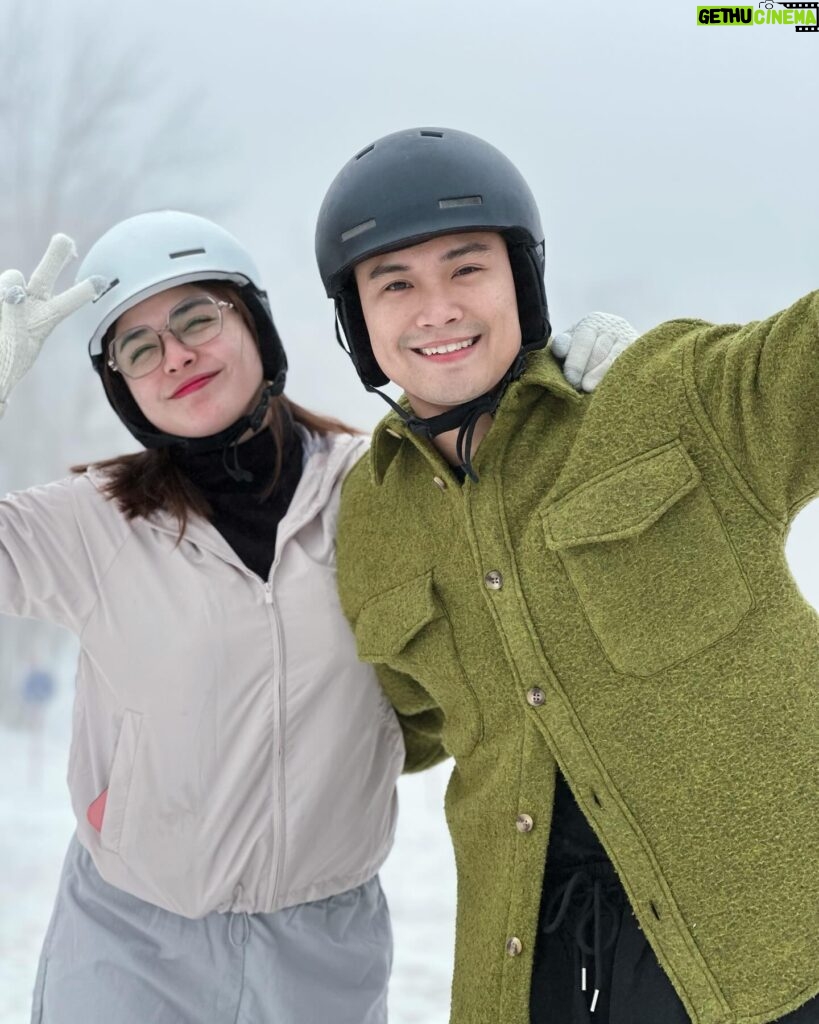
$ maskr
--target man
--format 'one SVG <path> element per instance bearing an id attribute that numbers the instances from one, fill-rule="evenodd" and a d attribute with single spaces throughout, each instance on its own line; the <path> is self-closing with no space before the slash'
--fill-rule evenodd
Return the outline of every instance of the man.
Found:
<path id="1" fill-rule="evenodd" d="M 403 724 L 410 771 L 450 754 L 456 761 L 445 804 L 456 855 L 459 891 L 452 1020 L 457 1024 L 606 1021 L 616 1024 L 750 1024 L 819 1022 L 819 914 L 816 747 L 819 629 L 788 572 L 782 546 L 792 517 L 819 490 L 819 296 L 811 295 L 761 324 L 717 327 L 693 319 L 662 324 L 625 352 L 593 397 L 569 387 L 544 343 L 550 331 L 543 277 L 543 235 L 534 197 L 508 158 L 480 139 L 453 130 L 419 129 L 389 135 L 357 154 L 339 173 L 323 202 L 316 234 L 319 267 L 359 375 L 369 390 L 394 380 L 406 395 L 375 431 L 370 454 L 351 473 L 344 492 L 338 539 L 339 592 L 363 658 L 374 663 Z"/>

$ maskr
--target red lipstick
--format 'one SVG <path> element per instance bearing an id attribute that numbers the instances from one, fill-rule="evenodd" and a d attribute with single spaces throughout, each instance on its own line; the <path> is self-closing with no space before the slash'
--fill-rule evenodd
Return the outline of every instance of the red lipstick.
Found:
<path id="1" fill-rule="evenodd" d="M 202 388 L 217 375 L 216 373 L 198 375 L 185 382 L 176 389 L 171 396 L 172 399 L 179 398 Z"/>

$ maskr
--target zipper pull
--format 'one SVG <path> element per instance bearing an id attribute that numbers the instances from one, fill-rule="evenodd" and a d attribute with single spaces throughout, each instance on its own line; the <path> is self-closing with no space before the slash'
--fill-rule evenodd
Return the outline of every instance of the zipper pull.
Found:
<path id="1" fill-rule="evenodd" d="M 264 584 L 264 596 L 265 604 L 269 605 L 273 605 L 273 600 L 272 583 L 269 581 Z"/>

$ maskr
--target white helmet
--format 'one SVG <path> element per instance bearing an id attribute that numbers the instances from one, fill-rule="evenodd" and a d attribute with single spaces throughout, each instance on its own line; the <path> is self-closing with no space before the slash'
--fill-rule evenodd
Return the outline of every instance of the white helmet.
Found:
<path id="1" fill-rule="evenodd" d="M 283 390 L 287 366 L 286 356 L 274 323 L 265 291 L 260 287 L 258 269 L 249 254 L 232 234 L 207 219 L 184 212 L 165 210 L 137 215 L 120 222 L 106 232 L 92 247 L 78 268 L 77 281 L 98 275 L 108 283 L 105 291 L 74 314 L 71 323 L 87 337 L 92 365 L 101 375 L 104 359 L 103 346 L 106 332 L 125 311 L 147 298 L 175 286 L 199 281 L 222 280 L 235 285 L 253 317 L 257 330 L 264 374 L 271 383 L 270 394 L 279 394 Z M 147 447 L 160 447 L 180 443 L 190 444 L 189 440 L 162 433 L 143 416 L 123 382 L 116 380 L 111 388 L 106 385 L 106 393 L 114 409 L 134 436 Z M 215 448 L 223 442 L 223 435 L 235 432 L 232 427 L 212 439 L 199 439 L 196 447 L 203 450 L 209 440 Z"/>

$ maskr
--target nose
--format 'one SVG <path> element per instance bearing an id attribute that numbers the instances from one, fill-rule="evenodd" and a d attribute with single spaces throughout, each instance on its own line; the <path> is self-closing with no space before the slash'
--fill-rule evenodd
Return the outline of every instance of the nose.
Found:
<path id="1" fill-rule="evenodd" d="M 169 330 L 163 332 L 164 353 L 162 366 L 165 373 L 174 374 L 195 362 L 196 357 L 195 350 L 182 344 Z"/>
<path id="2" fill-rule="evenodd" d="M 420 303 L 416 320 L 416 326 L 420 328 L 440 328 L 459 321 L 463 318 L 463 310 L 447 286 L 427 288 L 419 295 Z"/>

